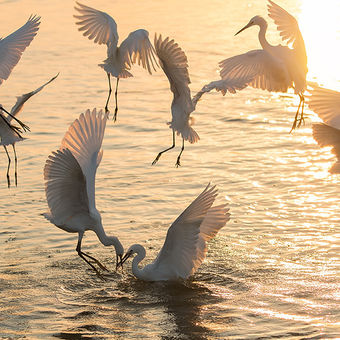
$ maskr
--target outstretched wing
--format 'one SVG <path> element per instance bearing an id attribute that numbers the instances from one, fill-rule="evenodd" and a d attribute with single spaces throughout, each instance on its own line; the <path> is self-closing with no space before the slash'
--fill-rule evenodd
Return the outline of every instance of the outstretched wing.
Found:
<path id="1" fill-rule="evenodd" d="M 60 150 L 69 149 L 79 164 L 86 179 L 87 195 L 88 195 L 89 207 L 90 212 L 95 211 L 95 178 L 97 167 L 99 166 L 102 156 L 102 152 L 101 148 L 108 116 L 107 114 L 103 114 L 101 109 L 98 113 L 94 108 L 92 112 L 88 109 L 85 113 L 80 115 L 79 119 L 76 119 L 69 128 L 64 137 L 61 144 Z"/>
<path id="2" fill-rule="evenodd" d="M 221 227 L 223 227 L 229 218 L 225 206 L 221 206 L 213 208 L 211 207 L 217 195 L 217 189 L 213 186 L 208 185 L 205 189 L 184 211 L 175 221 L 168 230 L 165 242 L 159 254 L 153 263 L 154 268 L 161 272 L 163 267 L 166 273 L 172 272 L 174 277 L 185 278 L 194 273 L 203 260 L 205 255 L 205 241 L 214 236 Z"/>
<path id="3" fill-rule="evenodd" d="M 200 91 L 196 93 L 192 100 L 194 106 L 196 106 L 197 102 L 199 101 L 203 94 L 207 93 L 214 89 L 216 89 L 216 91 L 220 91 L 224 95 L 223 96 L 228 92 L 235 94 L 237 90 L 241 90 L 248 86 L 249 84 L 253 79 L 253 77 L 249 77 L 247 78 L 224 79 L 222 79 L 217 81 L 213 81 L 203 87 Z"/>
<path id="4" fill-rule="evenodd" d="M 271 0 L 267 0 L 269 1 L 268 8 L 268 13 L 269 17 L 273 19 L 278 29 L 283 40 L 293 44 L 294 49 L 296 49 L 304 62 L 307 63 L 307 59 L 304 41 L 299 28 L 297 20 L 290 14 L 285 10 Z"/>
<path id="5" fill-rule="evenodd" d="M 174 99 L 182 98 L 181 103 L 187 113 L 193 112 L 194 108 L 192 104 L 190 89 L 188 85 L 190 84 L 190 79 L 188 71 L 188 63 L 187 58 L 184 52 L 173 39 L 171 41 L 168 37 L 163 40 L 161 35 L 155 35 L 154 43 L 156 52 L 160 62 L 160 65 L 167 77 L 170 84 L 170 88 L 174 95 Z"/>
<path id="6" fill-rule="evenodd" d="M 25 24 L 20 28 L 14 32 L 3 39 L 0 39 L 0 84 L 9 77 L 10 74 L 15 65 L 17 64 L 20 59 L 22 54 L 26 48 L 31 42 L 37 33 L 40 24 L 39 19 L 40 21 L 40 16 L 31 16 Z"/>
<path id="7" fill-rule="evenodd" d="M 89 209 L 87 192 L 86 187 L 86 179 L 76 159 L 68 149 L 64 149 L 52 153 L 48 158 L 45 164 L 44 170 L 45 188 L 46 196 L 52 219 L 55 224 L 59 226 L 65 225 L 72 217 L 84 215 L 89 216 Z"/>
<path id="8" fill-rule="evenodd" d="M 324 124 L 313 124 L 313 136 L 315 140 L 316 140 L 320 147 L 329 146 L 333 146 L 333 152 L 336 156 L 338 160 L 332 167 L 329 171 L 332 173 L 340 173 L 340 129 L 335 128 L 331 126 Z"/>
<path id="9" fill-rule="evenodd" d="M 47 82 L 35 90 L 31 92 L 27 93 L 17 97 L 17 100 L 14 106 L 12 107 L 11 112 L 10 112 L 12 116 L 16 116 L 22 109 L 26 101 L 31 97 L 42 90 L 44 87 L 50 83 L 55 79 L 56 79 L 59 74 L 59 72 L 57 75 L 52 78 Z M 8 116 L 8 120 L 11 121 L 13 117 L 9 116 Z"/>
<path id="10" fill-rule="evenodd" d="M 106 44 L 110 47 L 113 48 L 117 47 L 118 39 L 117 25 L 115 21 L 111 16 L 106 13 L 76 2 L 77 6 L 79 6 L 74 8 L 81 14 L 73 16 L 80 20 L 75 23 L 80 26 L 78 31 L 83 31 L 83 35 L 88 37 L 90 40 L 94 39 L 94 42 L 100 44 Z"/>
<path id="11" fill-rule="evenodd" d="M 320 87 L 316 85 L 308 84 L 312 86 L 312 90 L 308 91 L 312 94 L 308 98 L 308 104 L 311 110 L 318 114 L 321 119 L 327 124 L 340 129 L 340 92 Z"/>
<path id="12" fill-rule="evenodd" d="M 152 67 L 155 72 L 156 70 L 155 65 L 158 66 L 155 56 L 154 48 L 151 43 L 149 39 L 149 32 L 143 29 L 140 29 L 130 33 L 128 37 L 122 42 L 119 48 L 120 54 L 123 62 L 128 70 L 131 68 L 132 64 L 138 63 L 152 75 Z"/>
<path id="13" fill-rule="evenodd" d="M 286 92 L 289 87 L 292 86 L 292 82 L 287 73 L 284 65 L 265 50 L 260 49 L 258 50 L 253 50 L 243 54 L 231 57 L 220 62 L 219 65 L 221 68 L 220 74 L 222 79 L 225 79 L 230 81 L 236 79 L 254 79 L 248 84 L 253 87 L 276 92 Z"/>

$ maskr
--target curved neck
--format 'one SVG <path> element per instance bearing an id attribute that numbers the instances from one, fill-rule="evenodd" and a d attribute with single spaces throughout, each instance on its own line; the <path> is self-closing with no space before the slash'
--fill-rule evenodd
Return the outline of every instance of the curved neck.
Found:
<path id="1" fill-rule="evenodd" d="M 145 258 L 146 254 L 145 248 L 141 246 L 137 253 L 132 262 L 132 271 L 134 275 L 138 278 L 143 280 L 145 275 L 144 276 L 144 271 L 138 267 L 138 264 Z"/>
<path id="2" fill-rule="evenodd" d="M 262 25 L 259 25 L 260 28 L 258 36 L 260 43 L 263 49 L 265 50 L 271 47 L 271 46 L 268 42 L 266 38 L 267 24 L 265 21 L 260 24 Z"/>

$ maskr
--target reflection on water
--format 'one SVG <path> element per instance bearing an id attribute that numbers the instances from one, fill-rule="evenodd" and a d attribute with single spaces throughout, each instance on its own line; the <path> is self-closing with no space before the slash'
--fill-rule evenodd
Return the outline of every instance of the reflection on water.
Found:
<path id="1" fill-rule="evenodd" d="M 339 293 L 339 176 L 330 175 L 327 170 L 335 158 L 330 151 L 320 149 L 311 136 L 311 123 L 315 115 L 307 110 L 306 126 L 289 135 L 297 102 L 291 93 L 280 95 L 248 88 L 233 96 L 210 93 L 197 104 L 195 128 L 201 137 L 200 143 L 186 146 L 180 169 L 173 167 L 178 150 L 171 152 L 155 166 L 150 165 L 161 147 L 171 140 L 166 122 L 170 119 L 171 94 L 166 76 L 160 71 L 150 77 L 141 67 L 132 69 L 135 77 L 120 83 L 120 111 L 117 125 L 109 120 L 103 144 L 104 154 L 97 175 L 96 202 L 108 234 L 118 235 L 126 249 L 131 243 L 141 243 L 148 249 L 147 263 L 157 255 L 170 224 L 210 181 L 219 186 L 220 201 L 230 200 L 232 219 L 211 243 L 207 259 L 191 281 L 178 284 L 144 283 L 132 278 L 129 263 L 122 273 L 114 273 L 114 250 L 103 247 L 92 232 L 85 235 L 83 248 L 113 270 L 104 281 L 100 280 L 75 253 L 77 236 L 68 234 L 48 223 L 41 215 L 46 209 L 42 170 L 47 156 L 58 147 L 68 125 L 86 109 L 104 105 L 107 93 L 105 73 L 97 66 L 105 54 L 105 47 L 96 46 L 77 31 L 74 22 L 72 1 L 38 2 L 24 0 L 0 2 L 2 13 L 1 32 L 5 35 L 26 21 L 30 13 L 42 15 L 41 29 L 8 80 L 1 85 L 1 103 L 6 107 L 12 107 L 16 97 L 33 89 L 60 70 L 60 75 L 53 85 L 27 103 L 21 117 L 31 128 L 28 139 L 17 145 L 20 175 L 18 188 L 6 189 L 5 166 L 0 166 L 0 245 L 0 338 L 116 339 L 176 339 L 337 338 L 340 326 Z M 139 27 L 174 37 L 188 55 L 193 93 L 210 80 L 217 79 L 217 64 L 224 58 L 259 47 L 255 28 L 234 39 L 234 34 L 256 14 L 266 15 L 266 4 L 262 1 L 219 0 L 143 2 L 143 11 L 131 1 L 110 2 L 99 0 L 88 4 L 113 14 L 118 24 L 120 37 Z M 286 0 L 282 5 L 299 19 L 306 42 L 309 64 L 309 77 L 331 86 L 340 79 L 335 47 L 340 29 L 336 0 L 322 2 Z M 327 43 L 315 48 L 319 35 L 314 34 L 314 27 L 328 30 Z M 274 43 L 277 36 L 274 23 L 270 20 L 269 40 Z M 328 56 L 326 65 L 315 61 L 322 53 Z M 0 155 L 1 165 L 8 164 L 3 151 Z"/>

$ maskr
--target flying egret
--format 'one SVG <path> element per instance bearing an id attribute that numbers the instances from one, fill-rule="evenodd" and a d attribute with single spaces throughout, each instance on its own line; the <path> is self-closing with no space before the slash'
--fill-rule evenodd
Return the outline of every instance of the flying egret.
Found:
<path id="1" fill-rule="evenodd" d="M 95 263 L 103 270 L 108 270 L 98 260 L 82 251 L 81 246 L 82 239 L 85 231 L 90 230 L 94 231 L 101 243 L 105 246 L 109 246 L 114 245 L 118 264 L 118 256 L 121 260 L 124 252 L 123 247 L 118 238 L 114 236 L 108 236 L 105 232 L 102 224 L 100 212 L 96 209 L 95 198 L 95 177 L 97 168 L 101 161 L 103 153 L 101 148 L 105 130 L 108 114 L 103 114 L 101 109 L 97 114 L 96 108 L 92 112 L 88 110 L 72 123 L 65 135 L 62 141 L 60 149 L 48 157 L 44 169 L 45 189 L 49 212 L 43 214 L 49 221 L 67 232 L 78 233 L 78 241 L 76 249 L 78 255 L 94 269 L 98 275 L 100 275 L 98 270 L 91 261 Z"/>
<path id="2" fill-rule="evenodd" d="M 2 116 L 4 120 L 0 120 L 0 143 L 4 148 L 8 157 L 7 178 L 8 187 L 10 187 L 10 178 L 9 174 L 11 159 L 8 152 L 7 147 L 8 145 L 12 145 L 13 150 L 15 159 L 15 184 L 17 187 L 17 157 L 15 147 L 15 143 L 24 140 L 20 133 L 21 129 L 17 127 L 12 125 L 12 119 L 15 119 L 22 110 L 25 103 L 28 99 L 39 92 L 47 85 L 53 81 L 58 75 L 58 74 L 41 86 L 35 90 L 17 97 L 17 100 L 15 104 L 7 117 Z M 2 107 L 0 103 L 0 110 Z"/>
<path id="3" fill-rule="evenodd" d="M 145 258 L 146 252 L 143 246 L 136 244 L 132 245 L 127 251 L 120 264 L 122 264 L 132 255 L 137 254 L 132 263 L 132 273 L 139 279 L 146 281 L 160 281 L 185 279 L 194 274 L 205 258 L 207 250 L 206 242 L 215 236 L 219 230 L 223 227 L 230 218 L 229 209 L 226 204 L 211 207 L 217 195 L 217 189 L 213 186 L 208 185 L 204 190 L 184 211 L 175 221 L 169 229 L 163 246 L 155 260 L 150 264 L 146 265 L 143 269 L 139 268 L 138 264 Z"/>
<path id="4" fill-rule="evenodd" d="M 110 97 L 112 91 L 111 86 L 110 75 L 117 78 L 115 93 L 115 105 L 114 122 L 117 118 L 118 106 L 117 98 L 118 88 L 118 83 L 120 78 L 126 78 L 134 76 L 129 71 L 132 65 L 138 62 L 138 65 L 142 65 L 152 75 L 152 67 L 156 72 L 155 64 L 158 65 L 154 55 L 154 49 L 149 39 L 149 35 L 148 31 L 141 29 L 131 32 L 127 38 L 118 46 L 118 38 L 117 25 L 114 19 L 106 13 L 76 2 L 78 6 L 74 8 L 81 14 L 73 16 L 80 21 L 75 22 L 79 26 L 79 31 L 83 31 L 83 35 L 88 37 L 91 41 L 93 38 L 95 43 L 107 45 L 107 58 L 103 64 L 99 64 L 107 73 L 109 88 L 108 96 L 105 107 L 105 113 L 109 112 L 108 107 Z"/>
<path id="5" fill-rule="evenodd" d="M 304 120 L 303 113 L 305 99 L 304 98 L 304 92 L 306 88 L 307 60 L 305 45 L 296 19 L 286 11 L 272 1 L 268 0 L 269 2 L 268 7 L 269 17 L 273 19 L 279 31 L 283 41 L 287 41 L 288 44 L 292 44 L 292 48 L 280 45 L 276 46 L 271 45 L 266 39 L 267 22 L 262 16 L 254 16 L 245 27 L 238 31 L 235 35 L 252 26 L 256 25 L 260 28 L 258 36 L 262 49 L 255 50 L 223 60 L 219 64 L 221 68 L 220 74 L 223 79 L 240 78 L 255 74 L 255 78 L 251 81 L 249 85 L 255 88 L 277 92 L 287 92 L 288 88 L 294 88 L 294 92 L 299 95 L 300 100 L 291 131 L 300 126 Z"/>
<path id="6" fill-rule="evenodd" d="M 12 70 L 16 65 L 19 61 L 24 50 L 28 47 L 35 36 L 39 28 L 40 22 L 40 17 L 31 15 L 28 20 L 24 25 L 14 32 L 6 37 L 0 40 L 0 86 L 4 80 L 8 79 L 9 76 Z M 25 131 L 29 130 L 28 126 L 24 124 L 16 118 L 14 118 L 20 125 L 23 129 Z M 0 109 L 11 115 L 3 108 Z M 11 125 L 6 124 L 11 128 L 13 129 Z"/>
<path id="7" fill-rule="evenodd" d="M 160 152 L 152 163 L 152 165 L 156 164 L 162 154 L 174 148 L 175 146 L 175 133 L 182 136 L 182 147 L 176 162 L 176 167 L 180 166 L 180 158 L 184 149 L 184 142 L 188 140 L 191 144 L 197 142 L 200 138 L 196 131 L 192 127 L 194 120 L 190 115 L 195 111 L 197 103 L 204 93 L 211 91 L 212 89 L 221 90 L 224 94 L 228 91 L 233 93 L 237 90 L 247 86 L 245 79 L 229 79 L 213 82 L 205 86 L 192 98 L 189 85 L 191 83 L 188 71 L 188 61 L 184 52 L 174 40 L 168 37 L 163 40 L 161 35 L 155 35 L 154 44 L 157 56 L 158 56 L 160 65 L 168 79 L 170 84 L 170 88 L 173 94 L 173 98 L 171 106 L 172 121 L 168 123 L 173 133 L 173 142 L 172 146 Z"/>
<path id="8" fill-rule="evenodd" d="M 337 162 L 330 168 L 329 172 L 339 174 L 340 172 L 340 92 L 335 91 L 312 85 L 311 95 L 308 99 L 308 105 L 312 110 L 318 114 L 325 124 L 313 124 L 313 136 L 319 145 L 320 147 L 329 146 L 333 146 L 332 152 L 337 156 Z"/>

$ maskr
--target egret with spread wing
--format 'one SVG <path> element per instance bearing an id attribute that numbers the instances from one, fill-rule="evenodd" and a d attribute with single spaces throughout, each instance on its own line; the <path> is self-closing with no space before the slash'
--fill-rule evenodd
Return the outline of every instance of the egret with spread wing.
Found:
<path id="1" fill-rule="evenodd" d="M 99 272 L 93 263 L 95 263 L 102 269 L 107 270 L 98 260 L 82 251 L 81 246 L 82 239 L 85 231 L 90 230 L 94 231 L 101 242 L 104 246 L 114 245 L 118 264 L 118 257 L 122 258 L 124 250 L 118 238 L 114 236 L 109 236 L 106 234 L 102 224 L 101 216 L 96 207 L 95 200 L 95 178 L 97 169 L 101 161 L 103 153 L 101 149 L 103 139 L 108 115 L 94 109 L 91 113 L 89 109 L 71 124 L 62 141 L 60 149 L 48 157 L 44 169 L 45 189 L 49 212 L 43 214 L 47 219 L 58 227 L 68 232 L 78 233 L 78 241 L 76 249 L 78 255 L 94 269 L 98 275 Z"/>
<path id="2" fill-rule="evenodd" d="M 106 13 L 76 2 L 78 6 L 74 8 L 80 13 L 73 16 L 80 21 L 75 22 L 80 26 L 78 30 L 83 31 L 83 35 L 88 37 L 91 41 L 93 38 L 95 43 L 107 45 L 107 58 L 104 63 L 99 65 L 106 71 L 109 84 L 109 92 L 105 107 L 106 114 L 108 111 L 108 105 L 112 90 L 111 87 L 110 75 L 117 78 L 115 94 L 116 108 L 115 106 L 114 121 L 117 117 L 118 105 L 117 101 L 118 83 L 120 78 L 126 78 L 134 76 L 129 71 L 132 65 L 136 63 L 143 66 L 150 74 L 157 64 L 154 54 L 154 49 L 149 39 L 149 35 L 148 31 L 141 29 L 131 32 L 127 38 L 118 46 L 118 38 L 117 25 L 114 19 Z"/>
<path id="3" fill-rule="evenodd" d="M 184 52 L 174 40 L 168 37 L 163 40 L 161 35 L 155 35 L 155 39 L 154 44 L 157 56 L 158 56 L 160 65 L 168 79 L 170 84 L 170 88 L 173 94 L 173 98 L 171 106 L 172 121 L 168 123 L 173 133 L 172 137 L 173 141 L 172 146 L 158 153 L 152 164 L 156 164 L 162 154 L 174 148 L 175 146 L 175 133 L 182 136 L 182 147 L 176 162 L 176 167 L 180 166 L 180 158 L 184 149 L 184 142 L 195 143 L 200 139 L 198 134 L 192 127 L 194 121 L 191 115 L 195 110 L 197 103 L 201 98 L 203 94 L 209 92 L 213 89 L 219 90 L 224 94 L 229 91 L 233 93 L 247 86 L 251 78 L 243 79 L 227 79 L 213 82 L 203 87 L 192 99 L 189 86 L 190 80 L 188 69 L 188 61 Z"/>
<path id="4" fill-rule="evenodd" d="M 310 91 L 311 95 L 308 99 L 308 105 L 313 111 L 317 113 L 324 122 L 324 124 L 316 123 L 318 124 L 313 124 L 313 136 L 319 145 L 320 147 L 329 146 L 333 146 L 332 152 L 337 156 L 337 162 L 333 164 L 329 171 L 336 174 L 340 174 L 340 92 L 319 87 L 313 85 Z"/>
<path id="5" fill-rule="evenodd" d="M 13 125 L 12 124 L 12 119 L 15 119 L 20 112 L 21 112 L 26 101 L 34 95 L 41 91 L 44 87 L 53 81 L 58 75 L 57 75 L 41 86 L 35 90 L 18 97 L 16 103 L 12 108 L 8 116 L 6 117 L 1 114 L 3 118 L 0 122 L 0 136 L 1 140 L 0 143 L 4 148 L 8 157 L 7 178 L 8 187 L 10 187 L 10 178 L 9 174 L 11 159 L 8 152 L 7 147 L 8 145 L 12 145 L 13 150 L 15 159 L 15 184 L 17 187 L 17 158 L 15 146 L 16 141 L 17 142 L 25 140 L 20 133 L 21 129 Z M 0 109 L 2 107 L 0 103 Z"/>
<path id="6" fill-rule="evenodd" d="M 206 242 L 213 238 L 217 233 L 227 222 L 230 218 L 229 209 L 226 204 L 224 204 L 212 207 L 217 195 L 217 189 L 213 186 L 208 185 L 205 189 L 184 211 L 175 221 L 168 230 L 166 238 L 163 246 L 155 260 L 141 269 L 137 265 L 145 258 L 146 252 L 144 247 L 138 244 L 134 244 L 128 249 L 121 262 L 122 265 L 131 255 L 137 254 L 132 263 L 132 273 L 139 279 L 146 281 L 163 281 L 185 279 L 194 274 L 205 258 L 207 250 L 207 246 Z"/>
<path id="7" fill-rule="evenodd" d="M 267 23 L 265 19 L 260 16 L 256 16 L 251 19 L 248 24 L 235 34 L 236 35 L 248 28 L 256 25 L 260 28 L 258 38 L 263 49 L 254 50 L 224 60 L 220 62 L 221 71 L 220 72 L 222 79 L 239 78 L 255 75 L 254 79 L 248 84 L 253 87 L 275 92 L 287 92 L 288 88 L 294 88 L 294 92 L 299 95 L 300 100 L 291 131 L 300 126 L 304 120 L 303 113 L 305 99 L 304 98 L 304 92 L 306 88 L 307 60 L 305 45 L 296 19 L 286 11 L 272 1 L 268 0 L 269 2 L 268 7 L 269 17 L 273 19 L 279 31 L 283 41 L 287 41 L 288 44 L 292 44 L 292 48 L 280 45 L 276 46 L 271 45 L 266 39 Z"/>
<path id="8" fill-rule="evenodd" d="M 40 16 L 31 16 L 28 20 L 24 25 L 14 32 L 6 37 L 0 40 L 0 86 L 4 80 L 8 79 L 9 76 L 12 70 L 16 65 L 19 61 L 24 50 L 28 47 L 35 36 L 39 28 L 40 22 Z M 28 126 L 27 126 L 16 118 L 12 117 L 20 124 L 24 131 L 29 130 Z M 13 130 L 13 126 L 5 122 L 6 125 L 15 132 L 17 132 L 15 128 Z M 2 107 L 1 106 L 1 110 L 5 112 L 9 115 L 11 114 Z"/>

